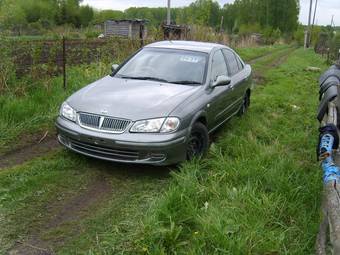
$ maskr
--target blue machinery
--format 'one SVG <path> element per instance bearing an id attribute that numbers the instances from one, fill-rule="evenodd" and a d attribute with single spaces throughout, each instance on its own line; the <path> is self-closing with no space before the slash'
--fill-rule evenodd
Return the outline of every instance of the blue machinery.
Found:
<path id="1" fill-rule="evenodd" d="M 319 150 L 319 159 L 321 160 L 321 164 L 323 171 L 323 179 L 325 184 L 332 181 L 340 184 L 340 168 L 335 164 L 333 154 L 334 146 L 336 144 L 338 144 L 338 136 L 331 133 L 325 133 L 321 135 Z"/>

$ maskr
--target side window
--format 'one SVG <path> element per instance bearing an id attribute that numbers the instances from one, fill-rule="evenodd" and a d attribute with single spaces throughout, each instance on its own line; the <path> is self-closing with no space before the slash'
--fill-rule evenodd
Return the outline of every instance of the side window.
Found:
<path id="1" fill-rule="evenodd" d="M 239 66 L 239 70 L 242 70 L 244 67 L 244 65 L 240 59 L 240 57 L 236 55 L 236 58 Z"/>
<path id="2" fill-rule="evenodd" d="M 219 51 L 215 52 L 215 53 L 212 60 L 212 79 L 215 81 L 218 76 L 224 75 L 228 75 L 228 70 L 226 64 L 225 59 L 220 49 Z"/>
<path id="3" fill-rule="evenodd" d="M 235 55 L 232 51 L 224 49 L 223 48 L 223 53 L 225 56 L 226 57 L 230 72 L 230 76 L 232 76 L 237 73 L 239 72 L 239 66 L 238 61 Z"/>

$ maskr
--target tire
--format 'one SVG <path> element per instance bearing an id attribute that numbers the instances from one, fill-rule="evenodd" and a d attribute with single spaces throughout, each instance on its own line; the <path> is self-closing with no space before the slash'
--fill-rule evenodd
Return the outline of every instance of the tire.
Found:
<path id="1" fill-rule="evenodd" d="M 199 122 L 195 122 L 193 126 L 188 141 L 186 154 L 187 160 L 191 160 L 195 158 L 199 158 L 203 156 L 207 151 L 209 146 L 209 137 L 207 127 L 203 124 Z"/>
<path id="2" fill-rule="evenodd" d="M 250 105 L 250 93 L 247 92 L 243 99 L 243 101 L 242 105 L 237 114 L 239 116 L 240 116 L 244 115 L 247 111 Z"/>

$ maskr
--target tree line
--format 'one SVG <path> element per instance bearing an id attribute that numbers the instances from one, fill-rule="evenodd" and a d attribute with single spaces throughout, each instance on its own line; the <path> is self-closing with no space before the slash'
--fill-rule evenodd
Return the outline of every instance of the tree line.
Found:
<path id="1" fill-rule="evenodd" d="M 253 32 L 279 33 L 292 34 L 298 29 L 299 0 L 235 0 L 233 3 L 222 6 L 215 0 L 197 0 L 186 7 L 180 8 L 173 8 L 171 14 L 172 20 L 178 24 L 192 24 L 212 27 L 217 30 L 222 30 L 233 34 Z M 100 24 L 109 19 L 130 19 L 139 18 L 149 20 L 149 26 L 157 27 L 165 20 L 166 14 L 166 8 L 130 8 L 124 11 L 108 10 L 99 11 L 85 5 L 81 5 L 82 0 L 0 0 L 0 29 L 14 29 L 19 26 L 41 26 L 45 28 L 50 28 L 54 26 L 67 25 L 73 26 L 77 28 L 91 25 Z"/>
<path id="2" fill-rule="evenodd" d="M 83 6 L 80 6 L 81 0 L 0 0 L 0 28 L 7 29 L 14 29 L 18 27 L 33 26 L 41 26 L 45 28 L 49 28 L 60 25 L 65 25 L 67 24 L 72 25 L 77 28 L 90 25 L 94 17 L 94 9 L 87 5 Z"/>

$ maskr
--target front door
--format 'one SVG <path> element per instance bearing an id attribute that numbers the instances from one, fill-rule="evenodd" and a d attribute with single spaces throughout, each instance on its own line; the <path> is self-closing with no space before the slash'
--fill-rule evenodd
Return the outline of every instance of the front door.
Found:
<path id="1" fill-rule="evenodd" d="M 231 113 L 232 109 L 232 92 L 231 94 L 233 84 L 229 84 L 231 85 L 221 86 L 216 87 L 210 92 L 211 100 L 211 105 L 210 110 L 211 114 L 208 114 L 214 118 L 213 122 L 213 126 L 217 125 L 224 121 Z M 217 77 L 223 75 L 229 76 L 228 70 L 224 56 L 221 50 L 219 50 L 214 53 L 212 61 L 211 70 L 211 83 L 216 82 Z"/>

